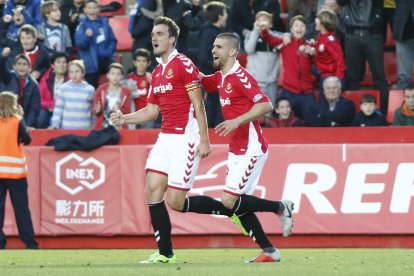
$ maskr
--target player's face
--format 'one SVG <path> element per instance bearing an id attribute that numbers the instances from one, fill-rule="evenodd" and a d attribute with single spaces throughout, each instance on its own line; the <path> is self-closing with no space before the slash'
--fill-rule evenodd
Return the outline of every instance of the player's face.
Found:
<path id="1" fill-rule="evenodd" d="M 81 68 L 75 64 L 71 64 L 69 68 L 69 77 L 74 83 L 78 83 L 82 82 L 84 74 L 83 73 Z"/>
<path id="2" fill-rule="evenodd" d="M 21 58 L 19 58 L 16 62 L 14 66 L 14 69 L 17 73 L 19 77 L 24 77 L 29 73 L 30 67 L 29 63 L 25 59 Z"/>
<path id="3" fill-rule="evenodd" d="M 408 108 L 412 111 L 414 110 L 414 90 L 406 90 L 404 93 L 404 100 Z"/>
<path id="4" fill-rule="evenodd" d="M 295 20 L 292 25 L 292 26 L 290 30 L 292 34 L 296 39 L 300 39 L 303 38 L 306 32 L 306 26 L 303 22 L 299 20 Z"/>
<path id="5" fill-rule="evenodd" d="M 155 26 L 154 25 L 151 35 L 152 39 L 152 43 L 154 51 L 154 55 L 161 56 L 166 53 L 172 48 L 174 47 L 175 38 L 173 37 L 169 37 L 168 26 L 164 24 L 159 24 Z"/>
<path id="6" fill-rule="evenodd" d="M 375 103 L 369 102 L 371 103 L 367 102 L 365 102 L 360 105 L 361 111 L 362 111 L 364 115 L 369 116 L 373 114 L 375 110 L 376 106 Z"/>
<path id="7" fill-rule="evenodd" d="M 325 97 L 328 102 L 332 101 L 336 101 L 340 96 L 341 92 L 341 90 L 336 80 L 329 80 L 324 82 L 324 93 Z"/>
<path id="8" fill-rule="evenodd" d="M 283 100 L 279 102 L 278 105 L 275 110 L 279 115 L 280 119 L 285 119 L 289 118 L 291 111 L 291 107 L 289 101 L 285 100 Z"/>
<path id="9" fill-rule="evenodd" d="M 217 38 L 214 42 L 212 51 L 213 59 L 213 67 L 217 69 L 222 69 L 223 67 L 226 63 L 230 56 L 230 50 L 231 50 L 226 40 L 219 38 Z"/>
<path id="10" fill-rule="evenodd" d="M 146 71 L 149 65 L 149 61 L 145 57 L 141 56 L 137 56 L 133 63 L 134 63 L 135 68 L 136 66 L 137 72 L 141 75 L 143 75 Z"/>
<path id="11" fill-rule="evenodd" d="M 119 85 L 120 81 L 123 79 L 123 75 L 121 70 L 117 68 L 110 68 L 112 69 L 108 72 L 107 77 L 108 79 L 111 84 Z"/>
<path id="12" fill-rule="evenodd" d="M 62 75 L 66 73 L 67 69 L 67 62 L 66 58 L 62 57 L 61 58 L 57 58 L 53 64 L 52 65 L 53 71 L 57 74 L 58 74 Z"/>
<path id="13" fill-rule="evenodd" d="M 29 34 L 25 32 L 21 32 L 20 37 L 20 39 L 23 49 L 27 51 L 33 49 L 36 41 L 36 38 L 31 34 Z"/>

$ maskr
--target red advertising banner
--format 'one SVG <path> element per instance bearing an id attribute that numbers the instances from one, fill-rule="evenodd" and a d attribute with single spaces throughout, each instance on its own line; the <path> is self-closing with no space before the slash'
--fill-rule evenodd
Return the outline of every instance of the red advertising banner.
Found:
<path id="1" fill-rule="evenodd" d="M 294 233 L 309 234 L 414 234 L 414 203 L 414 144 L 285 144 L 281 145 L 270 145 L 268 159 L 254 195 L 274 200 L 289 198 L 295 203 L 295 224 Z M 36 235 L 151 235 L 152 231 L 145 196 L 145 164 L 150 146 L 116 146 L 104 147 L 91 152 L 57 152 L 45 147 L 28 147 L 26 151 L 30 171 L 29 182 L 29 199 Z M 227 145 L 213 145 L 213 154 L 202 160 L 190 195 L 207 195 L 219 199 L 224 186 L 227 166 Z M 170 211 L 174 234 L 239 234 L 240 230 L 225 217 L 189 213 L 185 214 Z M 257 214 L 267 233 L 281 233 L 278 217 L 273 214 Z M 11 206 L 7 204 L 5 227 L 6 234 L 17 234 Z"/>

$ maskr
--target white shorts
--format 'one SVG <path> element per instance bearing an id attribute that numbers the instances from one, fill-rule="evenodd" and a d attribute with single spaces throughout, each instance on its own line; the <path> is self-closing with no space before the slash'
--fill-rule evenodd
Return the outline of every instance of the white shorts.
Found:
<path id="1" fill-rule="evenodd" d="M 236 155 L 232 153 L 229 153 L 228 158 L 228 167 L 226 179 L 226 186 L 224 192 L 237 196 L 244 194 L 252 195 L 257 185 L 262 171 L 268 156 L 268 151 L 264 154 L 259 156 Z"/>
<path id="2" fill-rule="evenodd" d="M 199 144 L 199 134 L 168 134 L 160 133 L 156 142 L 150 153 L 145 167 L 146 171 L 156 172 L 157 173 L 162 174 L 168 177 L 168 186 L 175 189 L 187 191 L 191 189 L 198 167 L 200 159 L 199 155 L 196 154 L 196 150 Z"/>

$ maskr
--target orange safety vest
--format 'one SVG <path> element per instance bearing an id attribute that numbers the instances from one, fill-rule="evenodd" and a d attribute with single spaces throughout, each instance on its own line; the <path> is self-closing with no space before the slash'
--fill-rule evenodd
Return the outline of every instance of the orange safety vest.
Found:
<path id="1" fill-rule="evenodd" d="M 0 178 L 13 179 L 19 179 L 27 177 L 27 166 L 22 144 L 17 144 L 18 138 L 18 131 L 20 119 L 12 117 L 8 119 L 0 119 Z"/>

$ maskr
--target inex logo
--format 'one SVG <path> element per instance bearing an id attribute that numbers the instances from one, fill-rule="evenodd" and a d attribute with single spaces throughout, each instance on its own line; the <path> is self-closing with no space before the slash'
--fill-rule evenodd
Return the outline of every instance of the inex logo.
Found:
<path id="1" fill-rule="evenodd" d="M 103 184 L 105 180 L 105 165 L 92 157 L 85 159 L 75 153 L 71 153 L 65 157 L 60 160 L 56 162 L 56 179 L 55 177 L 56 185 L 72 195 L 74 195 L 82 191 L 85 187 L 92 190 Z"/>

